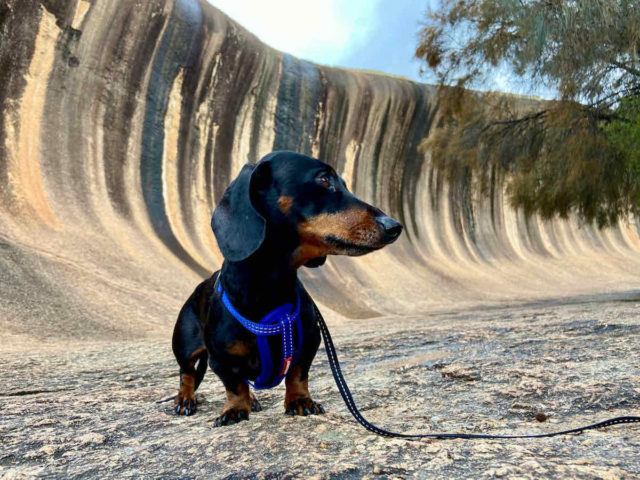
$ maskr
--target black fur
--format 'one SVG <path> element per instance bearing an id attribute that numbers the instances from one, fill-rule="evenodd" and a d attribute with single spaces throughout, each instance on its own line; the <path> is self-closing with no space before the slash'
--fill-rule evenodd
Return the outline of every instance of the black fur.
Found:
<path id="1" fill-rule="evenodd" d="M 237 262 L 245 259 L 256 251 L 264 240 L 266 222 L 264 217 L 256 211 L 250 198 L 252 178 L 255 185 L 257 178 L 254 172 L 258 167 L 247 163 L 242 169 L 238 176 L 228 187 L 213 214 L 211 224 L 219 247 L 223 255 L 228 261 Z"/>
<path id="2" fill-rule="evenodd" d="M 213 215 L 212 227 L 225 261 L 221 269 L 199 285 L 181 310 L 173 333 L 173 350 L 180 367 L 182 388 L 176 399 L 176 412 L 189 415 L 195 411 L 195 392 L 205 373 L 206 361 L 222 381 L 227 392 L 227 403 L 215 425 L 229 424 L 249 417 L 248 392 L 244 379 L 254 380 L 260 373 L 261 367 L 255 336 L 236 321 L 221 303 L 213 288 L 218 278 L 231 301 L 243 316 L 256 321 L 275 308 L 285 303 L 295 303 L 297 288 L 300 293 L 300 312 L 303 329 L 303 345 L 297 364 L 291 368 L 286 380 L 287 390 L 284 406 L 288 413 L 324 413 L 322 407 L 311 399 L 306 386 L 309 369 L 321 342 L 313 301 L 297 278 L 297 268 L 302 265 L 318 267 L 324 263 L 327 254 L 359 255 L 381 248 L 398 237 L 402 227 L 380 211 L 353 196 L 330 166 L 310 157 L 292 152 L 272 152 L 255 165 L 245 165 L 236 179 L 229 185 Z M 336 231 L 328 231 L 328 225 L 335 225 Z M 314 234 L 319 225 L 323 235 Z M 325 218 L 332 218 L 331 222 L 322 223 Z M 345 212 L 357 212 L 348 217 Z M 274 342 L 275 351 L 280 343 Z"/>

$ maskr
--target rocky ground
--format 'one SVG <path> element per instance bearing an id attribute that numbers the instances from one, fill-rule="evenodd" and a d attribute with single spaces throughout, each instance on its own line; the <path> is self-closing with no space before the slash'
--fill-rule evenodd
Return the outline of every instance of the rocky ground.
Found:
<path id="1" fill-rule="evenodd" d="M 405 441 L 377 437 L 356 424 L 345 409 L 331 376 L 323 349 L 312 370 L 312 391 L 330 413 L 322 416 L 290 418 L 283 414 L 283 387 L 258 394 L 265 410 L 232 427 L 212 428 L 212 421 L 223 405 L 223 388 L 210 371 L 199 391 L 201 404 L 195 417 L 174 416 L 170 403 L 155 402 L 175 393 L 178 380 L 168 338 L 164 341 L 82 344 L 41 352 L 36 345 L 0 353 L 0 377 L 5 387 L 0 397 L 0 475 L 4 478 L 340 478 L 640 478 L 640 425 L 625 425 L 575 435 L 545 439 L 500 441 Z M 366 417 L 380 426 L 398 431 L 529 432 L 546 432 L 598 421 L 616 415 L 640 415 L 640 346 L 639 295 L 632 293 L 621 296 L 429 314 L 418 318 L 389 318 L 330 324 L 349 385 Z"/>

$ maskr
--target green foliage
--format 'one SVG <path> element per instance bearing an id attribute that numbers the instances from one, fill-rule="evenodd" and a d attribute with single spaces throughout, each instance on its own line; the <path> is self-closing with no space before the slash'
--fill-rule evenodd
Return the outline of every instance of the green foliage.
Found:
<path id="1" fill-rule="evenodd" d="M 445 172 L 454 180 L 463 172 L 473 172 L 477 191 L 489 193 L 496 170 L 507 175 L 507 190 L 512 206 L 522 208 L 527 215 L 536 213 L 547 219 L 557 215 L 565 217 L 574 212 L 587 221 L 594 221 L 601 226 L 609 225 L 630 211 L 640 198 L 640 170 L 633 168 L 626 151 L 610 139 L 610 131 L 601 127 L 603 120 L 583 105 L 573 102 L 547 102 L 541 111 L 539 101 L 501 94 L 484 94 L 468 91 L 453 96 L 461 103 L 450 108 L 444 107 L 436 127 L 422 143 L 421 148 L 429 152 L 437 167 Z M 624 145 L 637 156 L 637 144 L 628 143 Z M 623 131 L 619 138 L 629 138 Z M 628 128 L 620 124 L 615 128 Z"/>
<path id="2" fill-rule="evenodd" d="M 442 119 L 423 144 L 440 167 L 454 174 L 462 166 L 474 172 L 481 191 L 488 186 L 487 176 L 496 171 L 505 172 L 511 201 L 514 206 L 548 217 L 576 212 L 585 220 L 606 226 L 639 206 L 640 198 L 640 2 L 627 0 L 443 0 L 441 9 L 430 13 L 416 52 L 438 76 L 441 84 Z M 517 74 L 533 82 L 541 82 L 558 90 L 559 101 L 543 102 L 529 98 L 469 92 L 466 88 L 483 85 L 494 67 L 507 64 Z"/>
<path id="3" fill-rule="evenodd" d="M 640 181 L 640 148 L 640 96 L 626 98 L 622 100 L 616 111 L 616 117 L 603 128 L 604 132 L 611 143 L 625 160 L 631 175 L 636 181 Z M 638 205 L 640 208 L 640 197 Z"/>

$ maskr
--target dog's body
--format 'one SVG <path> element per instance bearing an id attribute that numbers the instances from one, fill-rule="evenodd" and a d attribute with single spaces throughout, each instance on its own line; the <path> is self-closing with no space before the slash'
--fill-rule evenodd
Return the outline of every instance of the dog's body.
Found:
<path id="1" fill-rule="evenodd" d="M 308 372 L 320 344 L 320 335 L 316 321 L 320 314 L 313 301 L 297 278 L 297 269 L 302 266 L 315 267 L 322 265 L 328 254 L 361 255 L 378 249 L 396 240 L 402 229 L 399 223 L 352 195 L 331 167 L 313 158 L 291 152 L 273 152 L 254 165 L 246 165 L 225 193 L 213 215 L 212 226 L 225 260 L 221 269 L 197 287 L 180 312 L 173 334 L 173 351 L 180 366 L 181 386 L 175 402 L 177 413 L 189 415 L 196 411 L 195 393 L 206 371 L 207 362 L 224 383 L 227 399 L 222 414 L 215 420 L 215 425 L 225 425 L 248 419 L 250 411 L 261 410 L 258 401 L 250 392 L 246 380 L 256 380 L 262 369 L 256 336 L 244 327 L 221 301 L 220 291 L 224 290 L 231 303 L 243 317 L 256 321 L 283 304 L 296 304 L 299 298 L 301 332 L 296 361 L 286 373 L 285 411 L 289 414 L 303 415 L 324 413 L 323 407 L 312 399 L 308 389 Z"/>

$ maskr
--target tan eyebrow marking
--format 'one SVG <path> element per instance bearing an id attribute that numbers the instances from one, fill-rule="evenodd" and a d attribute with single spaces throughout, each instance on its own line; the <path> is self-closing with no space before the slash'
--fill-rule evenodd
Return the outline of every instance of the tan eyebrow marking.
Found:
<path id="1" fill-rule="evenodd" d="M 279 209 L 283 212 L 281 213 L 287 214 L 289 213 L 292 207 L 293 203 L 293 198 L 290 196 L 280 196 L 277 201 Z"/>

